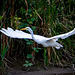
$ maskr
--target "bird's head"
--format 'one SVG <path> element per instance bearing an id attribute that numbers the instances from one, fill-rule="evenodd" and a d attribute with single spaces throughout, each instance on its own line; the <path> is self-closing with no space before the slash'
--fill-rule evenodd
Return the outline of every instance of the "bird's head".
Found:
<path id="1" fill-rule="evenodd" d="M 30 32 L 33 32 L 31 28 L 29 27 L 24 28 L 19 30 L 26 30 Z"/>

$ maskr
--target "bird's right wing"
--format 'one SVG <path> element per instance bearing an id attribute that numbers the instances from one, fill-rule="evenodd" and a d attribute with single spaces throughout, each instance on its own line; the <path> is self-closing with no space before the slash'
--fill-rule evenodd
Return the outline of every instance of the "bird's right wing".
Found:
<path id="1" fill-rule="evenodd" d="M 15 30 L 15 32 L 12 28 L 8 27 L 7 29 L 3 28 L 2 27 L 2 31 L 1 29 L 0 32 L 1 32 L 7 36 L 13 38 L 17 38 L 22 39 L 26 38 L 24 39 L 32 39 L 31 34 L 29 34 L 19 30 Z"/>
<path id="2" fill-rule="evenodd" d="M 7 29 L 4 28 L 3 27 L 1 31 L 0 29 L 0 33 L 1 32 L 7 36 L 12 38 L 25 39 L 32 39 L 32 38 L 31 34 L 18 30 L 13 30 L 12 28 L 8 27 Z M 46 41 L 47 38 L 43 36 L 37 35 L 34 34 L 34 37 L 39 40 L 45 39 Z"/>

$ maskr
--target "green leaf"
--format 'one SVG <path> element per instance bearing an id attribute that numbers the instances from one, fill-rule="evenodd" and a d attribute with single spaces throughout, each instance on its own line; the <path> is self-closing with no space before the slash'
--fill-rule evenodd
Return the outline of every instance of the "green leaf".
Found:
<path id="1" fill-rule="evenodd" d="M 27 45 L 30 45 L 31 44 L 30 40 L 28 43 L 27 41 Z"/>
<path id="2" fill-rule="evenodd" d="M 31 16 L 31 13 L 28 13 L 29 16 Z"/>
<path id="3" fill-rule="evenodd" d="M 31 21 L 35 21 L 35 19 L 33 18 L 31 18 Z"/>
<path id="4" fill-rule="evenodd" d="M 39 52 L 39 50 L 34 50 L 37 52 Z"/>
<path id="5" fill-rule="evenodd" d="M 31 57 L 34 59 L 35 59 L 35 57 Z"/>
<path id="6" fill-rule="evenodd" d="M 30 19 L 27 19 L 27 22 L 30 22 Z"/>
<path id="7" fill-rule="evenodd" d="M 30 14 L 30 17 L 32 17 L 32 14 Z"/>
<path id="8" fill-rule="evenodd" d="M 19 27 L 20 29 L 26 27 L 27 27 L 28 23 L 22 23 Z"/>
<path id="9" fill-rule="evenodd" d="M 27 54 L 27 58 L 32 58 L 32 54 Z"/>
<path id="10" fill-rule="evenodd" d="M 31 66 L 34 64 L 30 63 L 27 65 Z"/>
<path id="11" fill-rule="evenodd" d="M 27 39 L 23 39 L 28 42 L 30 41 Z"/>
<path id="12" fill-rule="evenodd" d="M 33 40 L 29 41 L 32 43 L 33 43 Z"/>
<path id="13" fill-rule="evenodd" d="M 32 47 L 33 50 L 36 50 L 38 48 Z"/>
<path id="14" fill-rule="evenodd" d="M 27 45 L 32 45 L 33 43 L 29 41 L 28 43 L 27 41 Z"/>
<path id="15" fill-rule="evenodd" d="M 29 24 L 33 24 L 32 20 L 31 22 L 30 20 Z"/>
<path id="16" fill-rule="evenodd" d="M 40 50 L 42 49 L 40 48 L 36 48 Z"/>
<path id="17" fill-rule="evenodd" d="M 28 9 L 28 12 L 31 12 L 31 9 Z"/>
<path id="18" fill-rule="evenodd" d="M 3 16 L 0 16 L 0 22 L 3 18 Z"/>
<path id="19" fill-rule="evenodd" d="M 31 40 L 32 41 L 28 41 L 27 44 L 29 45 L 33 44 L 33 41 Z"/>
<path id="20" fill-rule="evenodd" d="M 28 63 L 30 62 L 26 61 L 24 62 Z"/>
<path id="21" fill-rule="evenodd" d="M 32 27 L 33 32 L 36 28 L 37 27 Z"/>
<path id="22" fill-rule="evenodd" d="M 28 23 L 24 23 L 24 26 L 27 27 Z"/>
<path id="23" fill-rule="evenodd" d="M 28 67 L 28 64 L 23 64 L 23 66 Z"/>
<path id="24" fill-rule="evenodd" d="M 33 47 L 31 48 L 37 52 L 38 52 L 40 51 L 36 49 L 38 48 Z"/>

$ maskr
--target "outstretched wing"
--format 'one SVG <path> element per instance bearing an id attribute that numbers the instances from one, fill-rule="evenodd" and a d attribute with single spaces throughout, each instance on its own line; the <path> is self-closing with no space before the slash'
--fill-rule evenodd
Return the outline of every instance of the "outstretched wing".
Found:
<path id="1" fill-rule="evenodd" d="M 0 30 L 2 33 L 9 37 L 13 38 L 17 38 L 21 39 L 25 38 L 28 39 L 32 39 L 31 35 L 22 31 L 18 30 L 15 30 L 15 31 L 11 28 L 8 27 L 7 29 L 3 28 L 1 29 L 3 30 Z"/>
<path id="2" fill-rule="evenodd" d="M 66 38 L 75 34 L 75 27 L 73 30 L 67 33 L 55 36 L 50 38 L 51 39 L 55 39 L 57 42 L 59 38 L 63 39 L 67 39 Z M 48 38 L 48 40 L 49 40 L 49 39 Z"/>
<path id="3" fill-rule="evenodd" d="M 33 35 L 37 38 L 35 39 L 40 39 L 38 40 L 43 39 L 46 41 L 51 40 L 58 41 L 59 38 L 63 39 L 67 39 L 66 38 L 75 34 L 75 27 L 73 30 L 67 33 L 54 36 L 49 38 L 38 35 Z"/>
<path id="4" fill-rule="evenodd" d="M 25 39 L 32 39 L 32 38 L 31 34 L 18 30 L 15 30 L 15 32 L 12 28 L 8 27 L 7 29 L 3 28 L 2 27 L 2 31 L 1 29 L 0 32 L 1 32 L 7 36 L 12 38 Z M 45 39 L 47 38 L 39 35 L 35 35 L 34 33 L 34 37 L 37 39 L 42 40 L 40 39 Z"/>

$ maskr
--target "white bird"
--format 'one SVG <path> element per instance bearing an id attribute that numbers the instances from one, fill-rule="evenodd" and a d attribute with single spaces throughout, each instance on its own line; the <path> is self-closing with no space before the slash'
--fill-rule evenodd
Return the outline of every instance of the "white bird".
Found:
<path id="1" fill-rule="evenodd" d="M 27 27 L 20 30 L 15 30 L 15 32 L 12 28 L 8 27 L 7 29 L 3 28 L 2 27 L 2 31 L 1 29 L 0 32 L 1 32 L 7 36 L 12 38 L 25 39 L 32 39 L 39 44 L 41 44 L 45 47 L 56 47 L 54 48 L 59 49 L 64 46 L 62 46 L 62 45 L 57 42 L 59 38 L 64 39 L 70 36 L 75 34 L 75 27 L 74 30 L 71 31 L 67 33 L 59 35 L 49 38 L 43 36 L 37 35 L 35 35 L 30 27 Z M 26 30 L 30 32 L 31 34 L 21 31 L 22 30 Z"/>

